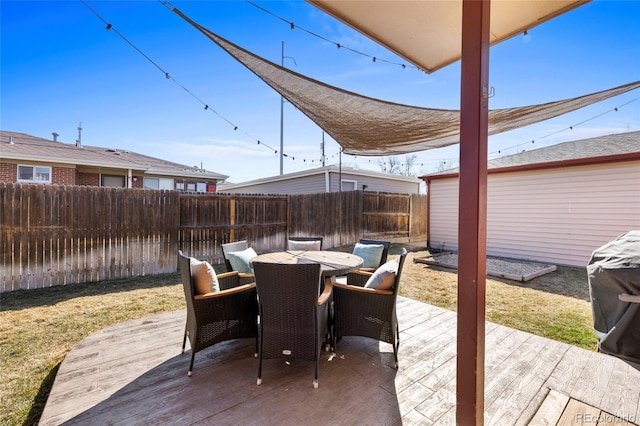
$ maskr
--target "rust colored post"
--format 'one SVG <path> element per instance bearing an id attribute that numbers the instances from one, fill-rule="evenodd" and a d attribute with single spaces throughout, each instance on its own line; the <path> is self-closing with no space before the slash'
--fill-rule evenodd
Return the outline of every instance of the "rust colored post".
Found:
<path id="1" fill-rule="evenodd" d="M 456 421 L 458 425 L 483 425 L 484 408 L 485 315 L 486 259 L 487 145 L 488 124 L 490 0 L 463 0 L 462 27 L 460 148 L 459 211 L 458 303 L 457 346 L 457 393 Z"/>

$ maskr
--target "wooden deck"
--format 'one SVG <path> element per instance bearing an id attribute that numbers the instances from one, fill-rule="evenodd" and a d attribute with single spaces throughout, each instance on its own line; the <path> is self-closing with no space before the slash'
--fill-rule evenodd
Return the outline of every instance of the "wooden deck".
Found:
<path id="1" fill-rule="evenodd" d="M 264 425 L 354 424 L 397 425 L 404 424 L 455 425 L 456 347 L 456 314 L 452 312 L 404 298 L 398 298 L 398 314 L 401 327 L 400 364 L 398 371 L 392 368 L 393 356 L 391 346 L 364 338 L 347 337 L 338 343 L 336 357 L 327 352 L 322 354 L 318 389 L 312 389 L 313 362 L 264 360 L 263 384 L 256 386 L 258 360 L 254 356 L 254 341 L 250 339 L 222 343 L 197 354 L 192 378 L 187 376 L 190 353 L 180 354 L 185 318 L 183 310 L 116 325 L 89 336 L 71 351 L 61 365 L 41 419 L 41 425 L 169 424 Z M 486 329 L 485 425 L 569 424 L 615 424 L 616 417 L 634 425 L 640 423 L 640 367 L 610 356 L 592 352 L 488 322 Z"/>

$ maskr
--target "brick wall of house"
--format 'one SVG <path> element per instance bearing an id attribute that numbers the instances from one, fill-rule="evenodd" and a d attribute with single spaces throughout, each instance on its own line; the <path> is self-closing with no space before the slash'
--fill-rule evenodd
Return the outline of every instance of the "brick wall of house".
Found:
<path id="1" fill-rule="evenodd" d="M 8 163 L 0 162 L 0 182 L 8 182 L 15 183 L 17 180 L 17 165 Z"/>
<path id="2" fill-rule="evenodd" d="M 76 172 L 75 168 L 67 167 L 52 167 L 52 183 L 60 185 L 76 185 Z"/>
<path id="3" fill-rule="evenodd" d="M 95 173 L 89 173 L 77 172 L 76 177 L 76 184 L 84 186 L 99 186 L 100 184 L 99 178 L 99 174 Z"/>

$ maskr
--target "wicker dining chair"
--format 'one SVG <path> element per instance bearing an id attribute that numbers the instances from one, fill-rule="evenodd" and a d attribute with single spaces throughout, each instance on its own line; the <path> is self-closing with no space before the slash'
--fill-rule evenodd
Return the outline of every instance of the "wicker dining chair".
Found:
<path id="1" fill-rule="evenodd" d="M 363 245 L 373 245 L 382 246 L 382 251 L 378 260 L 376 264 L 372 267 L 367 267 L 363 266 L 357 271 L 347 274 L 347 276 L 338 277 L 336 281 L 342 284 L 346 284 L 349 280 L 353 280 L 358 281 L 362 276 L 349 276 L 364 271 L 373 272 L 373 271 L 387 262 L 388 254 L 390 247 L 390 241 L 365 239 L 360 239 L 359 243 Z M 360 254 L 356 249 L 354 246 L 353 254 Z"/>
<path id="2" fill-rule="evenodd" d="M 381 266 L 387 262 L 388 255 L 390 247 L 390 241 L 365 239 L 360 239 L 359 243 L 365 245 L 382 245 L 383 247 L 382 253 L 379 262 L 376 267 Z M 375 268 L 371 269 L 375 271 Z"/>
<path id="3" fill-rule="evenodd" d="M 383 265 L 374 273 L 363 271 L 349 274 L 347 284 L 333 283 L 334 314 L 333 321 L 333 347 L 337 340 L 344 336 L 364 336 L 392 344 L 394 352 L 395 368 L 398 364 L 399 328 L 396 313 L 396 302 L 402 270 L 408 252 L 404 248 L 398 259 L 389 262 L 397 262 L 392 287 L 388 289 L 380 289 L 366 288 L 365 285 L 376 272 L 386 268 L 387 264 Z"/>
<path id="4" fill-rule="evenodd" d="M 192 351 L 188 373 L 191 377 L 196 353 L 217 343 L 228 340 L 252 337 L 256 339 L 256 355 L 258 347 L 257 294 L 255 283 L 241 285 L 239 274 L 235 272 L 225 273 L 217 275 L 220 291 L 214 293 L 198 294 L 196 288 L 191 269 L 191 258 L 178 251 L 178 264 L 181 275 L 187 307 L 187 317 L 182 347 L 182 353 L 184 353 L 188 337 Z"/>
<path id="5" fill-rule="evenodd" d="M 235 271 L 229 259 L 229 253 L 236 252 L 241 252 L 249 248 L 248 242 L 244 240 L 234 242 L 221 244 L 221 248 L 227 272 Z M 242 271 L 238 271 L 240 276 L 240 280 L 241 284 L 245 284 L 255 282 L 254 274 Z"/>
<path id="6" fill-rule="evenodd" d="M 289 236 L 288 239 L 288 244 L 287 248 L 290 250 L 322 250 L 323 239 L 324 238 L 320 236 L 316 237 L 312 237 L 306 236 L 307 237 L 297 236 Z"/>
<path id="7" fill-rule="evenodd" d="M 228 255 L 229 252 L 236 252 L 245 250 L 249 247 L 247 240 L 238 241 L 229 243 L 221 244 L 221 248 L 224 259 L 227 272 L 233 271 L 233 268 L 229 260 Z"/>
<path id="8" fill-rule="evenodd" d="M 259 347 L 258 352 L 259 362 L 257 384 L 262 383 L 262 367 L 264 359 L 287 358 L 315 361 L 314 388 L 318 388 L 318 373 L 320 354 L 324 339 L 328 336 L 331 342 L 328 323 L 330 294 L 332 290 L 331 281 L 326 279 L 323 291 L 320 295 L 322 281 L 320 264 L 285 264 L 253 262 L 258 293 L 260 322 L 259 327 Z"/>

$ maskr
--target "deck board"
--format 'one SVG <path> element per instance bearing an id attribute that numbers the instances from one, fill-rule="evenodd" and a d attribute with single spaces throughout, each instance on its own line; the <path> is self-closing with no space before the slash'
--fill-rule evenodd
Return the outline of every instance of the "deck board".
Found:
<path id="1" fill-rule="evenodd" d="M 221 343 L 196 354 L 193 377 L 186 376 L 191 351 L 180 354 L 186 312 L 178 311 L 116 325 L 89 336 L 70 351 L 60 367 L 41 418 L 41 425 L 165 424 L 268 425 L 295 424 L 327 424 L 444 425 L 455 424 L 456 384 L 456 313 L 400 297 L 397 306 L 401 332 L 398 370 L 393 368 L 393 353 L 391 345 L 360 337 L 345 337 L 337 344 L 337 353 L 323 352 L 319 373 L 319 389 L 312 389 L 313 363 L 306 361 L 265 360 L 263 366 L 263 384 L 256 385 L 258 361 L 254 358 L 255 340 L 245 339 Z M 549 424 L 550 419 L 568 419 L 582 404 L 637 425 L 640 411 L 640 367 L 608 355 L 596 353 L 487 322 L 485 368 L 485 425 L 497 425 Z"/>

